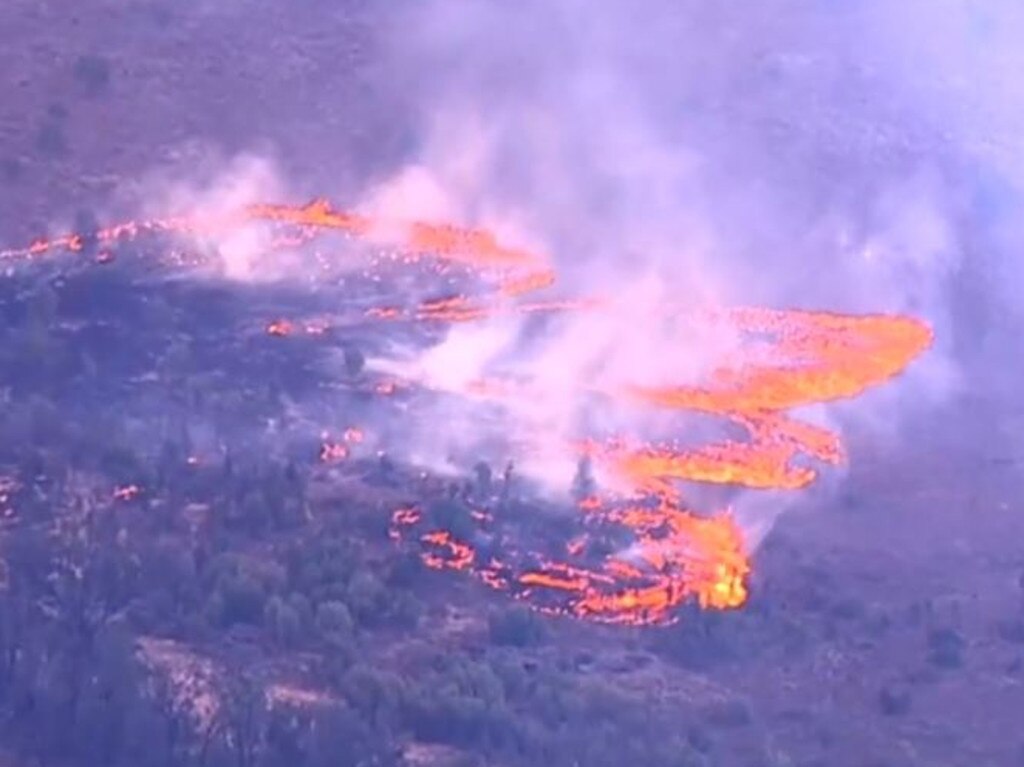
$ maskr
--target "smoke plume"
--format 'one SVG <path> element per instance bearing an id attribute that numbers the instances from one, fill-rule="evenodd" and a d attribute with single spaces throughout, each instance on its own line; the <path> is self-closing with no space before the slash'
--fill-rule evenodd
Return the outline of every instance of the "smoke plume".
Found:
<path id="1" fill-rule="evenodd" d="M 378 216 L 445 218 L 492 228 L 504 239 L 547 255 L 561 277 L 553 292 L 615 297 L 614 310 L 599 317 L 579 313 L 531 335 L 520 318 L 460 329 L 406 368 L 438 388 L 457 390 L 504 363 L 532 382 L 529 396 L 506 404 L 500 429 L 545 456 L 534 468 L 541 479 L 567 484 L 569 476 L 556 448 L 587 429 L 633 429 L 654 437 L 697 427 L 663 413 L 597 406 L 581 392 L 606 384 L 697 383 L 737 346 L 728 328 L 698 328 L 685 337 L 658 317 L 657 307 L 705 308 L 748 304 L 855 312 L 908 312 L 936 327 L 936 347 L 903 378 L 851 404 L 810 409 L 800 417 L 833 426 L 853 422 L 898 440 L 902 414 L 939 405 L 961 388 L 964 308 L 956 295 L 964 270 L 989 269 L 1000 257 L 980 265 L 966 240 L 977 217 L 972 178 L 1021 161 L 1016 111 L 1004 103 L 1018 54 L 1005 56 L 1024 17 L 999 3 L 980 13 L 968 2 L 827 4 L 777 0 L 755 4 L 538 0 L 509 4 L 433 0 L 408 7 L 395 17 L 388 37 L 396 81 L 404 83 L 420 143 L 410 162 L 370 191 L 367 206 Z M 431 454 L 463 450 L 484 431 L 480 417 L 456 418 L 448 411 L 413 442 L 427 440 Z M 1017 236 L 1003 227 L 1004 242 Z"/>
<path id="2" fill-rule="evenodd" d="M 457 327 L 428 351 L 394 348 L 369 367 L 410 377 L 455 396 L 437 398 L 405 426 L 402 440 L 412 458 L 458 473 L 479 458 L 517 461 L 520 469 L 557 494 L 568 488 L 580 438 L 620 435 L 698 443 L 727 433 L 728 426 L 661 410 L 613 403 L 601 394 L 632 385 L 698 385 L 742 348 L 738 331 L 725 323 L 679 322 L 672 313 L 748 305 L 856 312 L 900 312 L 922 317 L 936 329 L 936 346 L 904 376 L 852 402 L 803 409 L 800 419 L 842 431 L 854 425 L 877 439 L 902 440 L 905 423 L 974 386 L 972 362 L 998 351 L 993 318 L 1016 316 L 1017 267 L 1011 252 L 1024 236 L 1015 214 L 1021 199 L 1014 178 L 1024 159 L 1019 128 L 1016 41 L 1024 15 L 999 2 L 980 11 L 965 0 L 839 5 L 790 0 L 735 4 L 669 1 L 528 0 L 513 4 L 431 0 L 398 4 L 384 29 L 378 76 L 415 141 L 402 165 L 384 171 L 361 192 L 359 209 L 377 221 L 451 221 L 492 231 L 503 244 L 541 255 L 559 277 L 544 298 L 593 297 L 610 302 L 602 312 L 581 311 L 544 319 L 512 313 Z M 288 194 L 272 163 L 251 158 L 216 165 L 209 178 L 147 190 L 163 210 L 226 210 Z M 247 280 L 301 273 L 302 264 L 260 261 L 266 232 L 245 229 L 206 242 L 221 256 L 223 276 Z M 513 377 L 522 388 L 499 402 L 465 396 L 475 383 L 496 375 Z M 618 478 L 598 476 L 606 487 Z"/>

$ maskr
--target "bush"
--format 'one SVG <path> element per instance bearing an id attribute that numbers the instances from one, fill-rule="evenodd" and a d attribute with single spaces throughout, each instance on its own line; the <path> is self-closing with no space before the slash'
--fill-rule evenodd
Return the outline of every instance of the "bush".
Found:
<path id="1" fill-rule="evenodd" d="M 365 358 L 362 352 L 357 348 L 348 344 L 343 351 L 343 358 L 345 369 L 349 376 L 353 377 L 357 376 L 363 371 L 365 364 Z"/>
<path id="2" fill-rule="evenodd" d="M 309 767 L 356 767 L 369 764 L 386 764 L 388 743 L 374 732 L 352 711 L 343 707 L 333 707 L 318 714 L 312 730 L 313 734 L 308 763 Z"/>
<path id="3" fill-rule="evenodd" d="M 419 624 L 423 610 L 422 604 L 411 594 L 407 591 L 398 591 L 388 594 L 386 616 L 388 624 L 394 627 L 408 630 L 415 629 Z"/>
<path id="4" fill-rule="evenodd" d="M 380 581 L 368 570 L 360 570 L 354 574 L 349 582 L 346 595 L 346 601 L 355 617 L 361 624 L 368 625 L 380 622 L 388 606 L 384 603 L 386 593 Z"/>
<path id="5" fill-rule="evenodd" d="M 240 573 L 225 580 L 219 591 L 221 610 L 220 608 L 219 620 L 223 625 L 230 626 L 237 623 L 256 624 L 262 619 L 264 606 L 264 594 L 258 582 L 246 574 Z"/>
<path id="6" fill-rule="evenodd" d="M 314 612 L 313 607 L 309 599 L 304 595 L 300 593 L 292 593 L 287 598 L 286 603 L 291 609 L 295 611 L 302 629 L 312 625 L 314 617 Z"/>
<path id="7" fill-rule="evenodd" d="M 729 661 L 741 653 L 739 630 L 742 625 L 742 616 L 702 610 L 696 605 L 690 604 L 681 608 L 679 624 L 662 631 L 655 641 L 673 661 L 688 669 L 703 670 L 720 663 Z"/>
<path id="8" fill-rule="evenodd" d="M 264 609 L 264 625 L 279 645 L 286 647 L 294 646 L 302 634 L 302 623 L 298 611 L 279 597 L 275 596 L 268 601 Z"/>
<path id="9" fill-rule="evenodd" d="M 90 253 L 94 250 L 97 243 L 97 232 L 101 228 L 98 218 L 92 210 L 82 208 L 77 210 L 74 216 L 74 230 L 82 238 L 83 252 Z"/>
<path id="10" fill-rule="evenodd" d="M 699 753 L 706 754 L 713 750 L 714 742 L 707 730 L 697 723 L 689 728 L 687 735 L 687 741 L 690 746 Z"/>
<path id="11" fill-rule="evenodd" d="M 0 176 L 6 183 L 12 183 L 21 179 L 23 170 L 19 161 L 10 157 L 0 161 Z"/>
<path id="12" fill-rule="evenodd" d="M 997 624 L 997 634 L 1005 641 L 1013 643 L 1024 643 L 1024 619 L 1019 618 L 1003 621 Z"/>
<path id="13" fill-rule="evenodd" d="M 831 605 L 829 611 L 832 616 L 841 620 L 858 620 L 864 618 L 867 612 L 866 608 L 863 602 L 855 598 L 848 597 L 840 600 Z"/>
<path id="14" fill-rule="evenodd" d="M 377 727 L 390 726 L 398 717 L 408 693 L 404 681 L 396 674 L 363 665 L 357 665 L 349 670 L 340 681 L 343 693 L 350 706 L 361 715 L 363 719 L 372 723 Z"/>
<path id="15" fill-rule="evenodd" d="M 82 55 L 76 61 L 74 67 L 74 78 L 89 96 L 94 96 L 103 92 L 108 88 L 111 78 L 111 68 L 109 63 L 105 58 L 95 55 Z"/>
<path id="16" fill-rule="evenodd" d="M 545 633 L 543 624 L 533 612 L 526 608 L 517 605 L 510 608 L 491 614 L 488 619 L 489 636 L 492 643 L 502 646 L 524 647 L 537 644 L 543 640 Z"/>
<path id="17" fill-rule="evenodd" d="M 749 707 L 745 701 L 734 699 L 717 703 L 708 708 L 706 712 L 708 723 L 718 728 L 735 728 L 744 727 L 752 723 L 753 717 Z"/>
<path id="18" fill-rule="evenodd" d="M 429 505 L 429 518 L 439 527 L 448 531 L 457 539 L 463 541 L 469 540 L 476 529 L 469 509 L 460 501 L 453 499 L 444 499 Z"/>
<path id="19" fill-rule="evenodd" d="M 491 467 L 485 461 L 480 461 L 474 465 L 475 485 L 475 489 L 480 496 L 487 497 L 491 495 L 493 491 L 493 473 Z"/>
<path id="20" fill-rule="evenodd" d="M 342 645 L 347 643 L 353 635 L 355 627 L 355 623 L 347 606 L 340 601 L 327 601 L 318 606 L 316 613 L 316 626 L 321 635 L 330 642 Z"/>
<path id="21" fill-rule="evenodd" d="M 412 730 L 417 738 L 427 742 L 441 743 L 459 747 L 470 747 L 482 745 L 488 731 L 487 723 L 488 715 L 487 708 L 481 700 L 462 695 L 449 688 L 438 690 L 420 690 L 419 696 L 412 702 L 412 712 L 409 718 Z"/>
<path id="22" fill-rule="evenodd" d="M 960 634 L 954 630 L 949 628 L 931 630 L 928 636 L 929 661 L 932 665 L 942 668 L 951 669 L 958 668 L 963 665 L 963 651 L 965 647 L 965 642 Z"/>
<path id="23" fill-rule="evenodd" d="M 595 492 L 596 486 L 593 476 L 592 462 L 589 456 L 583 456 L 579 460 L 572 484 L 572 496 L 575 501 L 579 502 L 588 497 L 592 496 Z"/>
<path id="24" fill-rule="evenodd" d="M 67 140 L 62 125 L 47 119 L 38 129 L 35 140 L 35 145 L 40 154 L 49 159 L 56 159 L 66 156 L 68 152 Z"/>
<path id="25" fill-rule="evenodd" d="M 230 626 L 237 623 L 260 625 L 264 620 L 264 607 L 269 596 L 279 591 L 284 583 L 284 571 L 274 560 L 259 560 L 250 557 L 226 554 L 213 559 L 204 574 L 204 580 L 212 586 L 212 595 L 207 605 L 207 614 L 209 619 L 223 626 Z"/>
<path id="26" fill-rule="evenodd" d="M 898 690 L 888 687 L 883 687 L 879 694 L 879 706 L 883 715 L 890 716 L 900 716 L 905 714 L 910 710 L 911 704 L 911 697 L 909 692 L 903 689 Z"/>

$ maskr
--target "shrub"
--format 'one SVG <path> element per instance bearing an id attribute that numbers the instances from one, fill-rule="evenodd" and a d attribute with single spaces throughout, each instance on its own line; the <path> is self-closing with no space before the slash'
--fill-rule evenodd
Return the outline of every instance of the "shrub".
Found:
<path id="1" fill-rule="evenodd" d="M 22 175 L 22 166 L 18 160 L 9 158 L 0 161 L 0 176 L 5 182 L 12 183 L 18 181 Z"/>
<path id="2" fill-rule="evenodd" d="M 583 456 L 579 460 L 572 484 L 572 496 L 574 500 L 578 502 L 594 494 L 596 486 L 593 476 L 592 462 L 589 456 Z"/>
<path id="3" fill-rule="evenodd" d="M 544 637 L 544 626 L 533 612 L 526 608 L 517 605 L 490 615 L 488 621 L 490 640 L 495 644 L 504 646 L 523 647 L 533 645 L 542 641 Z"/>
<path id="4" fill-rule="evenodd" d="M 40 154 L 49 159 L 55 159 L 63 157 L 69 152 L 65 133 L 61 125 L 48 119 L 38 129 L 35 140 L 35 145 Z"/>
<path id="5" fill-rule="evenodd" d="M 348 344 L 343 351 L 343 358 L 345 369 L 349 376 L 354 377 L 359 375 L 365 367 L 365 358 L 362 352 L 356 347 Z"/>
<path id="6" fill-rule="evenodd" d="M 997 626 L 997 633 L 1003 640 L 1013 643 L 1024 643 L 1024 619 L 1017 618 L 999 622 Z"/>
<path id="7" fill-rule="evenodd" d="M 298 640 L 301 635 L 302 623 L 298 611 L 279 597 L 275 596 L 268 601 L 264 609 L 264 626 L 271 634 L 276 642 L 282 646 L 287 647 L 293 646 Z"/>
<path id="8" fill-rule="evenodd" d="M 890 716 L 900 716 L 905 714 L 910 710 L 911 704 L 911 700 L 910 693 L 904 689 L 897 690 L 886 686 L 880 691 L 878 700 L 880 709 L 883 715 Z"/>
<path id="9" fill-rule="evenodd" d="M 467 540 L 473 535 L 475 528 L 469 508 L 459 501 L 454 499 L 444 499 L 429 505 L 429 516 L 438 526 L 450 532 L 455 538 L 463 541 Z"/>
<path id="10" fill-rule="evenodd" d="M 316 627 L 325 636 L 341 638 L 350 638 L 354 631 L 355 623 L 349 610 L 344 603 L 337 601 L 328 601 L 319 605 L 316 612 Z"/>
<path id="11" fill-rule="evenodd" d="M 933 629 L 928 635 L 929 661 L 934 666 L 948 669 L 959 668 L 963 663 L 963 652 L 965 643 L 961 635 L 952 628 Z"/>
<path id="12" fill-rule="evenodd" d="M 700 753 L 704 754 L 709 753 L 712 749 L 715 743 L 706 729 L 697 723 L 689 728 L 687 735 L 687 742 L 693 749 Z"/>
<path id="13" fill-rule="evenodd" d="M 478 494 L 485 497 L 490 496 L 493 490 L 493 475 L 491 467 L 485 461 L 481 461 L 475 464 L 474 469 L 476 488 Z"/>
<path id="14" fill-rule="evenodd" d="M 78 57 L 74 66 L 74 76 L 79 85 L 83 88 L 87 95 L 94 96 L 103 92 L 108 88 L 111 78 L 111 68 L 109 62 L 101 56 L 89 54 Z"/>
<path id="15" fill-rule="evenodd" d="M 722 701 L 709 707 L 706 712 L 708 723 L 718 728 L 737 728 L 746 726 L 752 723 L 753 717 L 748 704 L 744 701 L 737 699 Z"/>

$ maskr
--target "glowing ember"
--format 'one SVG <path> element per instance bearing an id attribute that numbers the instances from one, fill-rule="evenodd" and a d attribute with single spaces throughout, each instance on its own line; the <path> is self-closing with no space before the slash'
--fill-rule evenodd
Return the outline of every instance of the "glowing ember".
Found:
<path id="1" fill-rule="evenodd" d="M 476 554 L 471 547 L 454 539 L 448 531 L 439 530 L 424 534 L 421 539 L 430 548 L 436 549 L 439 553 L 427 552 L 424 556 L 424 561 L 427 566 L 437 569 L 448 568 L 459 570 L 468 569 L 473 563 Z"/>
<path id="2" fill-rule="evenodd" d="M 430 529 L 427 516 L 415 507 L 395 510 L 388 533 L 394 541 L 414 540 L 426 567 L 465 571 L 492 588 L 508 591 L 540 610 L 615 623 L 642 624 L 671 621 L 674 608 L 688 599 L 710 609 L 736 608 L 746 601 L 750 561 L 741 530 L 728 511 L 705 518 L 688 509 L 677 488 L 682 480 L 796 491 L 813 483 L 818 471 L 800 458 L 836 465 L 844 456 L 836 434 L 790 418 L 786 412 L 798 407 L 855 396 L 900 374 L 931 343 L 931 330 L 913 318 L 885 315 L 849 316 L 821 312 L 735 309 L 694 314 L 693 320 L 724 323 L 743 334 L 771 339 L 758 347 L 771 350 L 771 363 L 727 358 L 702 386 L 629 387 L 603 395 L 649 406 L 692 411 L 723 417 L 743 428 L 746 437 L 692 448 L 620 441 L 580 446 L 582 452 L 627 480 L 634 490 L 627 499 L 587 496 L 578 502 L 579 523 L 587 530 L 563 545 L 566 561 L 552 561 L 502 538 L 501 558 L 481 556 L 471 543 L 444 529 Z M 0 261 L 32 260 L 54 251 L 85 252 L 86 235 L 102 247 L 95 261 L 110 261 L 110 246 L 148 233 L 217 234 L 255 223 L 276 228 L 271 248 L 298 248 L 326 230 L 396 248 L 388 263 L 410 266 L 427 260 L 442 274 L 465 268 L 498 281 L 491 299 L 454 294 L 406 309 L 382 305 L 365 311 L 367 319 L 468 322 L 503 312 L 599 311 L 613 302 L 601 298 L 518 300 L 555 284 L 556 275 L 542 257 L 502 245 L 487 231 L 415 222 L 399 226 L 335 209 L 322 199 L 306 206 L 256 204 L 225 213 L 121 223 L 93 232 L 38 240 L 23 249 L 0 251 Z M 323 436 L 319 458 L 325 462 L 342 461 L 363 437 L 359 429 L 347 429 L 339 440 Z M 269 335 L 323 334 L 329 324 L 276 319 L 264 328 Z M 482 380 L 465 388 L 468 395 L 502 398 L 517 392 L 518 383 Z M 631 546 L 602 558 L 592 552 L 616 548 L 595 545 L 606 532 L 629 532 Z M 484 531 L 496 526 L 491 513 L 478 509 L 469 516 Z M 380 395 L 394 394 L 398 383 L 384 379 L 373 386 Z M 137 486 L 116 488 L 113 497 L 127 501 L 139 493 Z M 365 275 L 379 283 L 382 275 L 371 271 Z"/>
<path id="3" fill-rule="evenodd" d="M 292 336 L 298 334 L 319 336 L 325 334 L 330 328 L 330 324 L 326 321 L 321 319 L 298 322 L 286 319 L 277 319 L 267 324 L 265 328 L 266 334 L 279 337 Z"/>
<path id="4" fill-rule="evenodd" d="M 267 325 L 266 331 L 269 335 L 280 336 L 286 336 L 291 335 L 294 329 L 294 325 L 290 322 L 286 320 L 276 320 Z"/>
<path id="5" fill-rule="evenodd" d="M 136 485 L 132 484 L 133 485 L 120 486 L 114 489 L 113 493 L 113 497 L 115 500 L 128 501 L 138 497 L 142 490 Z"/>
<path id="6" fill-rule="evenodd" d="M 335 463 L 343 460 L 348 457 L 348 448 L 345 444 L 333 442 L 324 442 L 321 446 L 319 457 L 321 462 L 328 463 Z"/>

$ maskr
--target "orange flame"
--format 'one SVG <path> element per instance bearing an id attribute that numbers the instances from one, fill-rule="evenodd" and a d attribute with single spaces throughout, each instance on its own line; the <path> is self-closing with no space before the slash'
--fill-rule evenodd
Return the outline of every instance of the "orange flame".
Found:
<path id="1" fill-rule="evenodd" d="M 294 325 L 289 320 L 275 320 L 267 325 L 266 331 L 269 335 L 280 336 L 286 336 L 291 335 L 294 329 Z"/>
<path id="2" fill-rule="evenodd" d="M 349 428 L 344 431 L 340 440 L 331 439 L 328 433 L 324 432 L 320 435 L 321 443 L 319 458 L 322 463 L 335 463 L 345 460 L 350 454 L 350 444 L 363 442 L 363 432 L 356 428 Z"/>
<path id="3" fill-rule="evenodd" d="M 614 623 L 642 624 L 672 620 L 672 609 L 689 598 L 706 608 L 729 609 L 745 603 L 750 562 L 742 532 L 729 512 L 705 518 L 686 508 L 676 486 L 682 480 L 778 489 L 800 490 L 815 480 L 818 470 L 797 461 L 801 456 L 834 465 L 843 459 L 842 446 L 834 432 L 789 418 L 785 412 L 801 406 L 855 396 L 900 374 L 932 341 L 931 329 L 913 318 L 887 315 L 850 316 L 829 313 L 748 308 L 705 313 L 705 319 L 725 322 L 742 332 L 772 337 L 773 364 L 733 359 L 712 373 L 705 386 L 633 387 L 607 394 L 651 406 L 695 411 L 724 417 L 744 428 L 747 437 L 683 450 L 671 445 L 630 445 L 620 440 L 580 449 L 629 481 L 635 489 L 633 500 L 589 497 L 579 501 L 578 512 L 588 531 L 564 546 L 569 562 L 548 561 L 531 552 L 506 547 L 502 560 L 480 558 L 471 545 L 445 530 L 425 530 L 416 537 L 428 568 L 464 570 L 494 589 L 509 590 L 539 609 Z M 150 233 L 213 234 L 256 223 L 291 229 L 274 237 L 271 248 L 297 248 L 325 230 L 398 246 L 393 261 L 410 265 L 430 253 L 439 274 L 459 265 L 479 270 L 498 280 L 493 305 L 462 295 L 422 303 L 411 312 L 393 307 L 370 308 L 365 316 L 380 319 L 412 318 L 431 321 L 464 322 L 483 318 L 496 311 L 544 312 L 603 309 L 607 299 L 575 298 L 516 303 L 517 299 L 555 285 L 556 275 L 541 256 L 501 245 L 489 231 L 420 222 L 386 226 L 366 216 L 334 209 L 325 199 L 303 206 L 253 204 L 229 212 L 125 222 L 88 234 L 101 247 L 96 262 L 110 261 L 110 246 Z M 82 254 L 87 236 L 75 233 L 31 242 L 26 248 L 0 251 L 0 260 L 32 260 L 59 249 Z M 596 561 L 589 559 L 593 537 L 610 527 L 627 528 L 634 542 L 628 549 Z M 427 522 L 419 510 L 405 507 L 394 512 L 388 534 L 398 541 Z M 349 428 L 337 442 L 324 438 L 319 458 L 329 462 L 344 459 L 363 433 Z M 328 324 L 277 319 L 266 326 L 267 334 L 325 333 Z M 468 393 L 489 397 L 504 397 L 520 388 L 509 382 L 484 381 L 468 388 Z M 141 492 L 134 485 L 116 488 L 114 498 L 128 500 Z M 489 529 L 496 524 L 491 514 L 478 510 L 470 518 Z M 395 381 L 380 381 L 374 389 L 382 395 L 396 392 Z"/>
<path id="4" fill-rule="evenodd" d="M 114 489 L 113 494 L 113 499 L 121 501 L 128 501 L 140 496 L 141 490 L 137 485 L 131 484 L 132 485 L 119 486 Z"/>
<path id="5" fill-rule="evenodd" d="M 325 442 L 321 445 L 320 454 L 320 461 L 326 463 L 335 463 L 343 460 L 348 457 L 348 447 L 344 444 L 332 442 Z"/>

